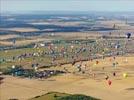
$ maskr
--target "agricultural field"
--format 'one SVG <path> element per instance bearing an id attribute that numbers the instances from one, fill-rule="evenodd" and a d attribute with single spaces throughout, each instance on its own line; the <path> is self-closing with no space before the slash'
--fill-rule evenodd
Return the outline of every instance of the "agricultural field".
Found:
<path id="1" fill-rule="evenodd" d="M 134 27 L 132 22 L 129 22 L 134 19 L 129 18 L 127 23 L 125 18 L 121 16 L 116 16 L 116 14 L 112 16 L 108 16 L 104 14 L 102 18 L 100 15 L 90 16 L 92 15 L 71 15 L 67 16 L 63 15 L 26 15 L 22 16 L 18 15 L 5 16 L 1 16 L 2 20 L 0 26 L 0 96 L 1 100 L 69 100 L 109 100 L 133 100 L 134 96 L 134 54 Z"/>

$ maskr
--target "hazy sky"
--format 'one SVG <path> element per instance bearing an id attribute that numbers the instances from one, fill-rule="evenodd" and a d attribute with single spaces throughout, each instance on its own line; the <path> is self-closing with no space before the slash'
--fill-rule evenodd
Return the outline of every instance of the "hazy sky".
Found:
<path id="1" fill-rule="evenodd" d="M 16 11 L 18 12 L 23 11 L 134 11 L 134 0 L 0 0 L 0 9 L 2 12 L 9 11 Z"/>

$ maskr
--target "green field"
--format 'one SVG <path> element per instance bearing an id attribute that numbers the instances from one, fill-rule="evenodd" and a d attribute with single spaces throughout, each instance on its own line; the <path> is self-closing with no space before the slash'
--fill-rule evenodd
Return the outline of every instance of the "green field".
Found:
<path id="1" fill-rule="evenodd" d="M 70 95 L 72 94 L 61 93 L 55 92 L 51 92 L 46 94 L 45 95 L 39 96 L 34 97 L 34 98 L 28 100 L 101 100 L 99 99 L 98 99 L 88 96 L 78 94 Z"/>

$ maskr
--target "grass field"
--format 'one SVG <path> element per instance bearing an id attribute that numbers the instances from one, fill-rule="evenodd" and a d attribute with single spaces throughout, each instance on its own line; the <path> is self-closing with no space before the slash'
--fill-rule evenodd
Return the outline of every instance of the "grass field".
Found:
<path id="1" fill-rule="evenodd" d="M 73 95 L 64 93 L 52 92 L 46 94 L 45 95 L 39 96 L 34 97 L 34 98 L 28 100 L 100 100 L 89 96 L 88 96 L 77 94 Z"/>

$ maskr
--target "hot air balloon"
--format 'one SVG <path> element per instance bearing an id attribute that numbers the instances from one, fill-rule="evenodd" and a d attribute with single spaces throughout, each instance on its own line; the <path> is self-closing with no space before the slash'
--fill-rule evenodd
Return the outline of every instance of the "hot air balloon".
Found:
<path id="1" fill-rule="evenodd" d="M 109 86 L 113 83 L 112 82 L 111 80 L 108 80 L 108 84 Z"/>
<path id="2" fill-rule="evenodd" d="M 129 76 L 128 75 L 127 73 L 123 73 L 123 77 L 125 78 Z"/>
<path id="3" fill-rule="evenodd" d="M 127 33 L 126 36 L 128 40 L 131 36 L 131 33 Z"/>

